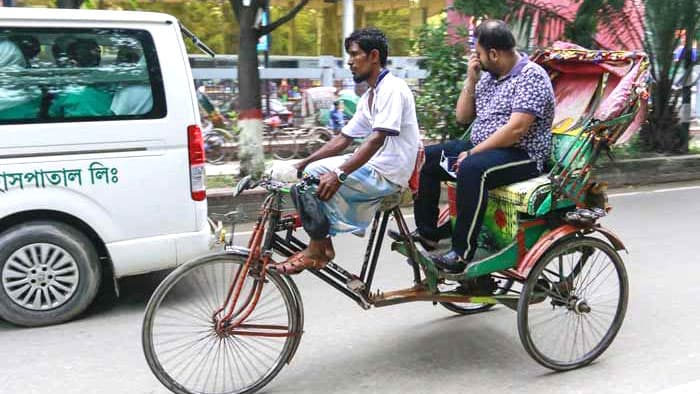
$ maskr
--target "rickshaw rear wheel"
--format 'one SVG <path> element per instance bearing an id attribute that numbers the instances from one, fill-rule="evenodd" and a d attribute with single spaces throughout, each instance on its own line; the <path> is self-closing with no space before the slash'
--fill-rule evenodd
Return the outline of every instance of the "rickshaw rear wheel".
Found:
<path id="1" fill-rule="evenodd" d="M 440 302 L 441 305 L 452 312 L 462 315 L 470 315 L 485 312 L 492 308 L 497 304 L 468 303 L 460 303 Z M 514 281 L 512 279 L 500 278 L 494 278 L 497 282 L 498 289 L 492 293 L 495 295 L 506 295 L 513 285 Z"/>
<path id="2" fill-rule="evenodd" d="M 273 272 L 267 272 L 264 282 L 259 280 L 258 274 L 249 273 L 241 292 L 242 301 L 253 294 L 255 286 L 263 286 L 257 306 L 245 321 L 247 327 L 225 331 L 217 330 L 214 314 L 226 297 L 232 279 L 244 264 L 246 257 L 241 255 L 222 253 L 198 258 L 177 268 L 159 285 L 147 305 L 142 331 L 142 344 L 147 363 L 158 380 L 175 394 L 230 394 L 255 393 L 269 383 L 292 358 L 301 338 L 303 330 L 303 315 L 300 296 L 294 283 Z M 274 335 L 264 335 L 265 330 Z M 234 317 L 241 311 L 238 307 Z"/>
<path id="3" fill-rule="evenodd" d="M 602 354 L 610 345 L 616 336 L 623 322 L 628 300 L 628 277 L 621 258 L 614 248 L 600 239 L 589 237 L 575 237 L 563 241 L 551 249 L 534 265 L 525 284 L 518 303 L 518 332 L 524 348 L 533 359 L 545 367 L 558 371 L 572 370 L 589 364 Z"/>

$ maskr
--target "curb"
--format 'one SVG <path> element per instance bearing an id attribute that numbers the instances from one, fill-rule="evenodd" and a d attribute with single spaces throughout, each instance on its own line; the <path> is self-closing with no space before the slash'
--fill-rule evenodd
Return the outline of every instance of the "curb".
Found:
<path id="1" fill-rule="evenodd" d="M 606 181 L 611 189 L 624 187 L 676 182 L 700 180 L 700 155 L 685 155 L 681 156 L 669 156 L 649 158 L 620 160 L 601 164 L 596 167 L 595 175 L 598 180 Z M 265 189 L 259 188 L 245 191 L 234 201 L 232 196 L 233 188 L 225 188 L 211 189 L 207 191 L 208 213 L 224 213 L 234 210 L 238 211 L 241 222 L 255 220 L 266 193 Z M 285 201 L 284 209 L 293 208 L 291 201 Z M 446 193 L 441 193 L 441 197 L 446 201 Z"/>

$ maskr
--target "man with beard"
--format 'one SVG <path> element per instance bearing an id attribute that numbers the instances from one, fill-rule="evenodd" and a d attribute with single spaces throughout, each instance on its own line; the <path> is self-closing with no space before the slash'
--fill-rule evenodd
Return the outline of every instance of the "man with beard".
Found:
<path id="1" fill-rule="evenodd" d="M 386 68 L 388 52 L 387 38 L 380 30 L 372 28 L 356 30 L 345 41 L 344 45 L 349 57 L 348 64 L 356 83 L 367 82 L 370 87 L 361 97 L 354 115 L 342 131 L 320 149 L 296 164 L 297 170 L 319 178 L 320 182 L 316 190 L 314 206 L 318 206 L 320 212 L 328 222 L 328 231 L 315 231 L 311 233 L 304 223 L 311 238 L 308 248 L 274 267 L 280 272 L 287 274 L 297 273 L 308 268 L 318 269 L 324 267 L 335 255 L 330 236 L 343 232 L 363 233 L 384 197 L 399 192 L 407 186 L 415 165 L 420 142 L 413 94 L 403 80 L 391 74 Z M 364 142 L 353 154 L 339 155 L 357 138 L 364 138 Z"/>
<path id="2" fill-rule="evenodd" d="M 469 59 L 467 76 L 456 106 L 456 119 L 463 125 L 473 121 L 470 141 L 457 140 L 426 147 L 426 162 L 421 171 L 419 191 L 413 207 L 417 230 L 411 235 L 427 249 L 433 249 L 442 235 L 436 225 L 441 181 L 457 180 L 457 218 L 452 234 L 452 247 L 448 254 L 432 256 L 438 267 L 449 272 L 461 272 L 466 268 L 466 264 L 473 259 L 490 189 L 535 177 L 542 173 L 551 151 L 551 127 L 554 115 L 554 94 L 548 75 L 544 69 L 529 60 L 527 55 L 516 52 L 514 37 L 506 24 L 499 20 L 487 20 L 476 28 L 476 53 Z"/>

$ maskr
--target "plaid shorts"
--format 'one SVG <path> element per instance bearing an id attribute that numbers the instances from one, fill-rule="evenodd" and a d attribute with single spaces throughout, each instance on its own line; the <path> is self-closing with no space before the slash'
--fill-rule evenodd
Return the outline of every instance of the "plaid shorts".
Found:
<path id="1" fill-rule="evenodd" d="M 360 235 L 367 228 L 384 197 L 400 192 L 402 187 L 387 180 L 372 167 L 366 164 L 349 174 L 345 182 L 328 201 L 321 202 L 321 206 L 330 223 L 330 235 L 333 236 L 339 233 L 350 232 Z M 305 172 L 310 175 L 319 176 L 324 173 L 331 172 L 337 168 L 350 158 L 351 154 L 326 158 L 312 163 L 306 167 Z"/>

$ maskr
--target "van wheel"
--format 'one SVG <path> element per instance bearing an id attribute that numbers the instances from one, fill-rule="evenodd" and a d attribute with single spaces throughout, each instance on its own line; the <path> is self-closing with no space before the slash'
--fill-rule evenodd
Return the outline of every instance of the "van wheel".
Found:
<path id="1" fill-rule="evenodd" d="M 93 300 L 99 287 L 101 275 L 101 268 L 95 248 L 87 237 L 72 227 L 58 222 L 37 221 L 17 225 L 0 234 L 0 316 L 12 323 L 22 326 L 40 326 L 60 323 L 72 319 L 85 310 Z"/>

